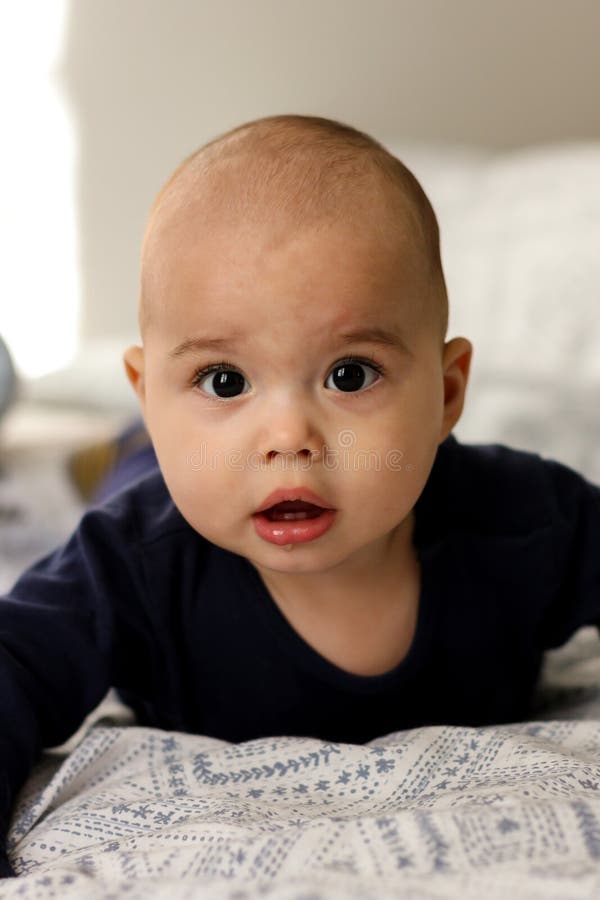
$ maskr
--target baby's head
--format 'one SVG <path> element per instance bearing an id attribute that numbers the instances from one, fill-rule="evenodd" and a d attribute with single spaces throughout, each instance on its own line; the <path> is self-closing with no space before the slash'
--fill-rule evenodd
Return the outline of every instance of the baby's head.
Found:
<path id="1" fill-rule="evenodd" d="M 203 146 L 180 164 L 160 191 L 151 209 L 143 247 L 139 315 L 142 338 L 157 303 L 164 301 L 165 256 L 179 239 L 189 237 L 188 229 L 201 227 L 204 233 L 228 230 L 240 240 L 255 238 L 257 230 L 275 240 L 285 240 L 300 231 L 328 229 L 337 226 L 340 230 L 402 257 L 402 265 L 414 265 L 428 288 L 416 297 L 404 297 L 404 314 L 412 313 L 416 326 L 437 330 L 441 349 L 448 325 L 448 303 L 440 255 L 439 231 L 435 214 L 419 182 L 401 162 L 371 137 L 346 125 L 323 118 L 283 115 L 256 120 L 234 129 Z"/>
<path id="2" fill-rule="evenodd" d="M 448 310 L 435 213 L 413 174 L 377 142 L 348 126 L 315 117 L 275 116 L 246 124 L 205 145 L 181 164 L 160 192 L 152 208 L 143 245 L 139 314 L 143 345 L 125 351 L 126 371 L 138 396 L 168 489 L 182 514 L 196 530 L 215 543 L 249 558 L 256 566 L 298 573 L 325 570 L 348 559 L 376 558 L 378 550 L 411 534 L 412 510 L 426 482 L 438 447 L 461 415 L 472 348 L 464 337 L 445 343 Z M 310 489 L 337 511 L 320 535 L 300 521 L 293 526 L 266 522 L 254 514 L 277 488 Z"/>

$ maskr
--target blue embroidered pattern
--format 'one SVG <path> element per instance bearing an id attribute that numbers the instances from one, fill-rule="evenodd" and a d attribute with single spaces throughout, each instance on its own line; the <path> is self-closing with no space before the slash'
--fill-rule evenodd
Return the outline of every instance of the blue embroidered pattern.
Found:
<path id="1" fill-rule="evenodd" d="M 297 900 L 341 898 L 511 897 L 558 896 L 588 897 L 600 895 L 600 721 L 547 721 L 475 728 L 440 726 L 401 731 L 365 745 L 334 744 L 300 737 L 264 738 L 239 744 L 146 728 L 95 725 L 68 756 L 46 752 L 20 794 L 9 832 L 9 856 L 20 877 L 0 882 L 1 898 L 162 897 L 176 898 L 207 897 L 247 900 L 266 895 Z"/>
<path id="2" fill-rule="evenodd" d="M 0 881 L 0 900 L 86 900 L 95 898 L 249 900 L 265 896 L 285 900 L 388 900 L 595 898 L 600 896 L 600 646 L 596 628 L 581 630 L 566 646 L 548 654 L 549 666 L 534 721 L 481 728 L 438 726 L 395 732 L 362 746 L 295 737 L 275 737 L 233 744 L 211 738 L 124 725 L 128 716 L 97 713 L 71 748 L 45 752 L 18 796 L 8 835 L 9 857 L 19 877 Z"/>

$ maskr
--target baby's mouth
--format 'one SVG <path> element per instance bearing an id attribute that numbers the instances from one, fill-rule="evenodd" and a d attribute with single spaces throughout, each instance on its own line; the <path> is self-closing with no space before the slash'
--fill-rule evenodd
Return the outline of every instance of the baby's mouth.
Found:
<path id="1" fill-rule="evenodd" d="M 292 501 L 283 501 L 272 506 L 262 512 L 262 514 L 272 521 L 297 520 L 312 518 L 316 518 L 324 512 L 323 508 L 314 504 L 300 500 L 294 500 Z"/>

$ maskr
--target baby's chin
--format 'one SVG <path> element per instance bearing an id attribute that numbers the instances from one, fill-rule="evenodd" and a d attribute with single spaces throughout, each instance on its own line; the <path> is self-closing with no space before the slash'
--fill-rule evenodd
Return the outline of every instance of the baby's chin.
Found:
<path id="1" fill-rule="evenodd" d="M 336 572 L 342 576 L 347 565 L 352 566 L 355 552 L 362 548 L 349 548 L 331 544 L 327 545 L 316 542 L 307 542 L 260 548 L 256 551 L 239 552 L 259 573 L 263 571 L 298 577 L 304 576 L 308 577 L 329 574 L 335 576 Z"/>
<path id="2" fill-rule="evenodd" d="M 264 569 L 283 574 L 318 574 L 334 569 L 345 561 L 347 555 L 339 550 L 336 552 L 329 548 L 306 542 L 291 544 L 273 545 L 262 548 L 235 548 L 227 547 L 223 548 L 244 558 L 258 570 Z"/>

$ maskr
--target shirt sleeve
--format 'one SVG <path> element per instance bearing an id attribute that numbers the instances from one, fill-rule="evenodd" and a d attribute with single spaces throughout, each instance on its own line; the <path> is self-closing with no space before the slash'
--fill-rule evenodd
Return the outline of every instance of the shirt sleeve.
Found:
<path id="1" fill-rule="evenodd" d="M 151 680 L 152 664 L 151 630 L 147 626 L 142 605 L 145 594 L 134 522 L 113 504 L 88 511 L 67 543 L 38 561 L 18 579 L 8 594 L 0 597 L 0 826 L 0 874 L 11 874 L 6 865 L 6 835 L 15 798 L 43 748 L 61 744 L 77 730 L 86 716 L 98 705 L 111 685 L 137 688 L 144 678 Z"/>
<path id="2" fill-rule="evenodd" d="M 16 877 L 16 873 L 10 864 L 4 850 L 0 850 L 0 879 L 11 877 Z"/>
<path id="3" fill-rule="evenodd" d="M 567 466 L 554 460 L 546 460 L 545 464 L 548 477 L 547 487 L 550 503 L 555 578 L 551 604 L 546 611 L 544 633 L 544 650 L 561 646 L 581 627 L 592 624 L 600 629 L 600 487 Z"/>

